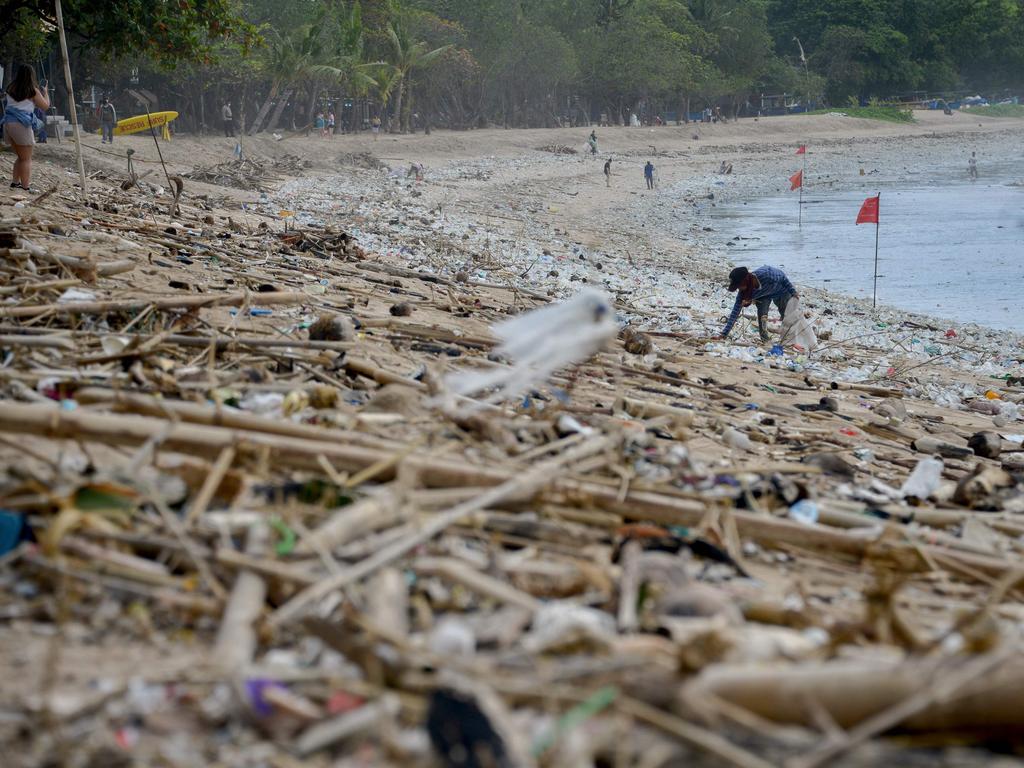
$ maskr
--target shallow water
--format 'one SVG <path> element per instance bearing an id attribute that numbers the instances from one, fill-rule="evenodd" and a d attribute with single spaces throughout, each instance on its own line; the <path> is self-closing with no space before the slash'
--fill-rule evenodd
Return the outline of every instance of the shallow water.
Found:
<path id="1" fill-rule="evenodd" d="M 722 204 L 709 211 L 718 235 L 729 237 L 731 261 L 753 267 L 768 263 L 784 268 L 796 285 L 806 284 L 871 300 L 875 249 L 875 225 L 854 223 L 863 199 L 881 192 L 877 302 L 925 314 L 1006 329 L 1024 330 L 1024 310 L 1020 301 L 1024 277 L 1024 158 L 1016 158 L 996 170 L 981 166 L 981 179 L 970 183 L 964 170 L 947 167 L 903 175 L 902 181 L 869 175 L 841 183 L 842 189 L 826 187 L 804 189 L 802 225 L 798 225 L 798 192 L 771 195 L 739 203 Z"/>

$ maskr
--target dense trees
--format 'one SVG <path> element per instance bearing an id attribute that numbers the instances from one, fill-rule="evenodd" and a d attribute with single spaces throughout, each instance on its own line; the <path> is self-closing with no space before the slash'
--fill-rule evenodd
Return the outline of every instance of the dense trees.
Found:
<path id="1" fill-rule="evenodd" d="M 116 94 L 130 78 L 175 103 L 186 123 L 199 128 L 221 99 L 231 97 L 249 131 L 309 126 L 321 108 L 345 109 L 338 125 L 357 128 L 377 113 L 393 131 L 409 131 L 440 124 L 462 129 L 477 125 L 534 126 L 588 122 L 603 113 L 611 122 L 673 114 L 683 120 L 690 111 L 714 105 L 728 114 L 759 107 L 761 93 L 790 93 L 791 100 L 845 105 L 850 99 L 887 98 L 913 92 L 999 91 L 1024 86 L 1024 0 L 109 0 L 104 3 L 63 0 L 79 79 Z M 0 0 L 10 33 L 3 40 L 3 62 L 42 60 L 52 47 L 51 0 Z"/>

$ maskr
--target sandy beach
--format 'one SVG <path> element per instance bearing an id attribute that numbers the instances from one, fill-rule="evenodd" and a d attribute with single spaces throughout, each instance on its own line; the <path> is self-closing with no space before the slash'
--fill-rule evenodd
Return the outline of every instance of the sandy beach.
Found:
<path id="1" fill-rule="evenodd" d="M 751 312 L 728 341 L 713 340 L 732 303 L 723 283 L 744 233 L 715 210 L 783 191 L 800 143 L 810 146 L 810 189 L 843 188 L 867 175 L 913 179 L 922 167 L 955 169 L 965 152 L 993 159 L 1019 150 L 1021 122 L 923 111 L 912 124 L 881 123 L 836 115 L 753 119 L 728 124 L 598 129 L 599 156 L 585 155 L 587 130 L 436 132 L 429 136 L 243 138 L 244 156 L 272 168 L 260 191 L 186 179 L 177 216 L 151 136 L 121 138 L 110 148 L 86 136 L 90 194 L 79 197 L 70 144 L 39 146 L 34 194 L 0 192 L 7 262 L 0 369 L 0 507 L 26 513 L 35 537 L 2 556 L 0 619 L 0 739 L 13 745 L 12 768 L 33 768 L 75 736 L 85 765 L 115 764 L 105 754 L 150 765 L 435 766 L 422 724 L 439 658 L 525 753 L 599 686 L 610 698 L 543 764 L 567 766 L 594 750 L 665 749 L 663 765 L 774 765 L 836 746 L 822 734 L 913 703 L 906 741 L 843 741 L 836 765 L 1019 765 L 976 742 L 934 750 L 929 739 L 953 729 L 1013 728 L 1020 709 L 1019 598 L 1022 338 L 1012 333 L 915 314 L 797 283 L 821 341 L 813 352 L 761 344 Z M 639 338 L 617 336 L 517 399 L 486 406 L 448 399 L 452 371 L 509 369 L 494 325 L 574 295 L 586 285 L 606 292 L 616 324 L 641 332 Z M 234 139 L 178 136 L 159 146 L 172 176 L 231 161 Z M 912 661 L 921 680 L 946 682 L 959 698 L 906 681 L 897 671 Z M 844 666 L 813 709 L 802 704 L 820 692 L 813 670 Z M 638 567 L 671 585 L 642 598 Z M 657 189 L 645 191 L 641 169 L 649 158 L 657 167 Z M 377 720 L 401 723 L 369 747 Z M 140 185 L 125 184 L 129 147 Z M 318 317 L 337 333 L 318 339 Z M 85 488 L 95 506 L 77 509 Z"/>

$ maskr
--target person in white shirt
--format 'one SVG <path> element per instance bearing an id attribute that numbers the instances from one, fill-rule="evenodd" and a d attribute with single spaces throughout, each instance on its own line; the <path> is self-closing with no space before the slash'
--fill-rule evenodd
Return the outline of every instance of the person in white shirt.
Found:
<path id="1" fill-rule="evenodd" d="M 20 65 L 6 91 L 2 121 L 4 139 L 13 149 L 17 156 L 13 169 L 12 189 L 30 190 L 33 150 L 35 139 L 36 118 L 34 112 L 36 107 L 44 111 L 49 110 L 50 104 L 45 88 L 40 88 L 33 68 L 28 65 Z"/>
<path id="2" fill-rule="evenodd" d="M 230 104 L 231 103 L 225 102 L 222 107 L 222 118 L 225 137 L 235 137 L 235 132 L 233 116 Z"/>

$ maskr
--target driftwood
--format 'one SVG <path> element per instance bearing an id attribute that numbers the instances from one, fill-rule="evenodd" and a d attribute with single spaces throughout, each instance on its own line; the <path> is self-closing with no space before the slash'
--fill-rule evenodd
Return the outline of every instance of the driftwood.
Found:
<path id="1" fill-rule="evenodd" d="M 158 310 L 193 309 L 223 306 L 266 306 L 278 304 L 295 304 L 309 301 L 309 296 L 302 293 L 279 292 L 275 293 L 238 293 L 215 296 L 190 296 L 100 301 L 84 301 L 14 307 L 0 307 L 0 317 L 29 318 L 45 315 L 101 314 L 116 312 L 141 311 L 151 306 Z"/>
<path id="2" fill-rule="evenodd" d="M 998 731 L 1019 729 L 1021 708 L 1024 704 L 1024 665 L 999 650 L 978 664 L 968 656 L 955 661 L 929 660 L 910 662 L 875 663 L 862 661 L 841 661 L 793 666 L 787 665 L 768 668 L 722 666 L 708 668 L 681 689 L 681 700 L 683 707 L 700 711 L 703 702 L 718 699 L 743 708 L 763 718 L 781 723 L 814 725 L 814 706 L 822 708 L 836 724 L 846 729 L 856 726 L 926 689 L 933 681 L 941 686 L 943 675 L 954 675 L 957 670 L 967 670 L 971 675 L 969 679 L 953 678 L 959 685 L 955 695 L 925 702 L 918 711 L 909 711 L 890 726 L 913 731 Z"/>

